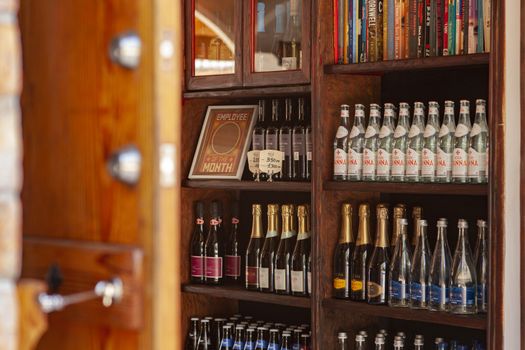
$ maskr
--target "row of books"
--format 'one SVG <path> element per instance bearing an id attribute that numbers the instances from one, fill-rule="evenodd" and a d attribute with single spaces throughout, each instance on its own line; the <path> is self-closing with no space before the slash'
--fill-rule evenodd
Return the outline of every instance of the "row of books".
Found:
<path id="1" fill-rule="evenodd" d="M 491 0 L 334 0 L 334 48 L 335 62 L 341 64 L 371 62 L 386 60 L 481 53 L 490 51 L 490 26 Z"/>

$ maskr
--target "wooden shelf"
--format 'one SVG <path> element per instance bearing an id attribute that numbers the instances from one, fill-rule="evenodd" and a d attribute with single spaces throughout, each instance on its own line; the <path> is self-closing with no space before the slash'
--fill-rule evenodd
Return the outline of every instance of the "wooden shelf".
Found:
<path id="1" fill-rule="evenodd" d="M 260 97 L 265 97 L 289 95 L 298 95 L 309 94 L 311 91 L 311 85 L 295 85 L 293 86 L 280 86 L 268 87 L 246 88 L 241 88 L 222 90 L 189 91 L 184 92 L 183 97 L 187 99 L 200 98 L 237 98 Z"/>
<path id="2" fill-rule="evenodd" d="M 210 286 L 194 284 L 187 284 L 182 286 L 182 291 L 184 292 L 193 293 L 220 298 L 240 300 L 253 302 L 275 304 L 303 308 L 310 308 L 310 298 L 285 295 L 280 295 L 253 291 L 249 291 L 241 287 L 233 286 Z"/>
<path id="3" fill-rule="evenodd" d="M 394 319 L 431 323 L 473 329 L 483 330 L 487 329 L 487 321 L 486 316 L 482 314 L 470 315 L 458 315 L 447 313 L 437 312 L 433 312 L 426 310 L 417 310 L 406 308 L 396 308 L 383 305 L 374 305 L 346 300 L 330 299 L 324 299 L 322 303 L 323 307 L 335 309 L 347 313 L 359 313 L 372 316 Z"/>
<path id="4" fill-rule="evenodd" d="M 264 191 L 283 192 L 281 191 L 290 192 L 311 192 L 311 182 L 285 182 L 277 181 L 271 182 L 263 181 L 259 182 L 251 181 L 223 180 L 186 180 L 182 183 L 184 187 L 192 188 L 215 189 L 233 190 L 256 191 Z"/>
<path id="5" fill-rule="evenodd" d="M 379 62 L 338 65 L 325 65 L 324 70 L 325 74 L 381 74 L 399 71 L 405 71 L 428 70 L 452 68 L 463 68 L 484 66 L 488 67 L 490 54 L 486 53 L 452 56 L 429 57 L 425 58 L 408 59 L 384 61 Z"/>
<path id="6" fill-rule="evenodd" d="M 368 182 L 350 182 L 326 181 L 323 186 L 324 190 L 331 191 L 367 192 L 397 193 L 406 194 L 444 195 L 456 195 L 479 196 L 484 196 L 488 195 L 488 184 L 464 184 L 420 183 Z"/>

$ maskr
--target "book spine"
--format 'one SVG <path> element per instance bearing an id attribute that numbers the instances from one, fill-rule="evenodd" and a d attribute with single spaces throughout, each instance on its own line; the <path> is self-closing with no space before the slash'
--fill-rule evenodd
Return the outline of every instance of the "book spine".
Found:
<path id="1" fill-rule="evenodd" d="M 388 2 L 387 25 L 388 29 L 387 33 L 388 49 L 387 56 L 389 60 L 393 60 L 395 57 L 395 9 L 396 5 L 395 4 L 396 0 L 385 0 Z"/>
<path id="2" fill-rule="evenodd" d="M 484 13 L 483 12 L 483 0 L 477 0 L 477 6 L 478 14 L 477 12 L 478 34 L 478 39 L 476 47 L 476 52 L 479 53 L 483 52 L 484 48 L 484 32 L 483 23 L 484 25 L 483 17 Z"/>
<path id="3" fill-rule="evenodd" d="M 463 0 L 462 3 L 463 7 L 462 14 L 462 31 L 463 33 L 462 54 L 467 54 L 468 52 L 468 37 L 469 19 L 469 15 L 470 7 L 469 0 Z"/>
<path id="4" fill-rule="evenodd" d="M 430 56 L 436 56 L 437 44 L 437 1 L 435 0 L 431 0 L 430 5 L 431 10 L 430 11 Z"/>
<path id="5" fill-rule="evenodd" d="M 388 0 L 384 0 L 383 3 L 383 19 L 381 24 L 382 26 L 382 30 L 383 40 L 382 44 L 383 48 L 383 60 L 388 60 L 388 8 L 389 10 L 388 4 Z"/>
<path id="6" fill-rule="evenodd" d="M 462 12 L 463 8 L 462 3 L 463 0 L 456 0 L 455 6 L 456 12 L 456 19 L 455 30 L 456 34 L 455 51 L 456 55 L 458 55 L 462 54 L 462 45 L 463 41 L 462 28 L 463 28 L 462 23 Z"/>
<path id="7" fill-rule="evenodd" d="M 409 54 L 409 58 L 414 58 L 418 57 L 417 51 L 418 49 L 418 17 L 417 0 L 409 0 Z"/>
<path id="8" fill-rule="evenodd" d="M 368 54 L 367 49 L 368 34 L 367 25 L 367 20 L 368 16 L 367 9 L 367 1 L 365 0 L 360 0 L 361 2 L 362 13 L 361 22 L 361 33 L 360 62 L 367 62 L 368 59 L 367 54 Z"/>
<path id="9" fill-rule="evenodd" d="M 385 0 L 377 0 L 377 10 L 376 35 L 376 39 L 377 61 L 382 61 L 383 59 L 383 43 L 385 40 L 383 33 L 383 26 L 384 10 L 384 6 Z"/>
<path id="10" fill-rule="evenodd" d="M 484 41 L 484 52 L 490 52 L 491 42 L 491 0 L 483 0 L 483 12 L 484 14 L 483 19 Z"/>
<path id="11" fill-rule="evenodd" d="M 437 0 L 436 3 L 436 32 L 437 38 L 436 55 L 438 56 L 442 56 L 443 54 L 443 46 L 444 18 L 444 0 Z M 473 0 L 476 1 L 478 0 Z"/>
<path id="12" fill-rule="evenodd" d="M 449 6 L 448 1 L 444 1 L 443 12 L 443 39 L 442 43 L 443 47 L 443 56 L 448 56 L 449 54 Z"/>
<path id="13" fill-rule="evenodd" d="M 353 63 L 358 63 L 359 61 L 359 55 L 358 44 L 359 46 L 358 33 L 360 32 L 359 23 L 360 25 L 359 18 L 359 1 L 357 0 L 353 0 L 352 6 L 353 8 L 353 14 L 352 12 L 353 20 L 352 19 L 353 27 L 353 39 L 352 43 L 353 45 Z"/>
<path id="14" fill-rule="evenodd" d="M 363 32 L 362 28 L 363 14 L 362 1 L 364 0 L 357 0 L 358 4 L 358 16 L 357 29 L 358 33 L 357 48 L 356 55 L 357 53 L 357 59 L 358 63 L 364 62 L 363 57 L 362 45 L 363 39 Z"/>
<path id="15" fill-rule="evenodd" d="M 348 11 L 347 15 L 348 19 L 348 29 L 347 27 L 348 35 L 348 50 L 347 48 L 348 58 L 347 56 L 348 63 L 353 63 L 353 43 L 354 39 L 353 26 L 353 0 L 348 0 Z"/>
<path id="16" fill-rule="evenodd" d="M 410 54 L 409 49 L 410 33 L 409 22 L 409 15 L 410 11 L 409 4 L 409 0 L 403 0 L 403 22 L 402 20 L 403 26 L 403 57 L 405 58 L 409 58 Z"/>
<path id="17" fill-rule="evenodd" d="M 425 0 L 425 57 L 427 57 L 431 56 L 431 4 L 431 0 Z"/>
<path id="18" fill-rule="evenodd" d="M 344 64 L 348 64 L 348 52 L 349 42 L 348 21 L 348 0 L 343 0 L 343 9 L 342 13 L 343 21 L 343 62 Z"/>
<path id="19" fill-rule="evenodd" d="M 424 43 L 425 39 L 425 21 L 424 23 L 425 15 L 425 5 L 424 0 L 417 0 L 417 57 L 420 58 L 424 57 L 425 45 Z"/>
<path id="20" fill-rule="evenodd" d="M 468 43 L 469 43 L 468 50 L 468 54 L 477 53 L 478 37 L 479 33 L 478 26 L 478 0 L 470 0 L 468 34 L 469 32 Z"/>
<path id="21" fill-rule="evenodd" d="M 368 61 L 373 62 L 377 61 L 377 0 L 368 0 L 368 17 L 367 15 L 368 23 L 368 38 L 367 42 L 368 50 Z"/>
<path id="22" fill-rule="evenodd" d="M 333 3 L 333 24 L 334 22 L 333 31 L 333 36 L 334 56 L 334 61 L 335 63 L 339 63 L 338 50 L 338 42 L 339 44 L 338 35 L 338 1 L 340 0 L 334 0 Z"/>
<path id="23" fill-rule="evenodd" d="M 456 48 L 456 32 L 455 28 L 456 26 L 456 0 L 448 0 L 449 2 L 449 29 L 448 27 L 449 33 L 449 55 L 455 55 L 456 53 L 455 46 Z"/>
<path id="24" fill-rule="evenodd" d="M 344 64 L 344 9 L 343 0 L 338 0 L 338 63 L 342 64 L 343 62 Z"/>
<path id="25" fill-rule="evenodd" d="M 401 32 L 402 29 L 401 24 L 401 18 L 402 4 L 401 0 L 395 0 L 395 9 L 394 32 L 394 58 L 396 59 L 400 59 L 401 57 L 401 41 L 402 37 Z"/>

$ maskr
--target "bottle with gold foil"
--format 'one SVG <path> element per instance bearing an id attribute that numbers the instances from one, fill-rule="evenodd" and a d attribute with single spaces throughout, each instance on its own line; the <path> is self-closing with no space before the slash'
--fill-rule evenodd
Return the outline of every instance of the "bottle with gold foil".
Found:
<path id="1" fill-rule="evenodd" d="M 275 264 L 274 266 L 276 252 L 279 242 L 279 223 L 278 225 L 279 217 L 279 205 L 275 204 L 268 204 L 267 211 L 268 222 L 266 235 L 260 255 L 259 278 L 259 290 L 265 292 L 274 292 L 274 280 Z"/>
<path id="2" fill-rule="evenodd" d="M 369 304 L 386 304 L 388 293 L 388 281 L 387 283 L 390 260 L 390 250 L 388 238 L 389 216 L 388 207 L 380 203 L 377 207 L 377 228 L 375 246 L 368 267 L 368 282 L 367 299 Z"/>
<path id="3" fill-rule="evenodd" d="M 296 239 L 296 232 L 292 230 L 293 213 L 291 210 L 292 205 L 283 205 L 281 209 L 282 217 L 282 231 L 275 259 L 275 268 L 274 279 L 275 293 L 280 294 L 291 294 L 291 261 Z"/>
<path id="4" fill-rule="evenodd" d="M 413 232 L 412 231 L 411 249 L 412 253 L 415 249 L 417 245 L 420 234 L 420 228 L 418 224 L 418 221 L 423 218 L 422 217 L 423 211 L 422 207 L 417 206 L 412 208 L 412 214 L 413 224 L 412 228 Z"/>
<path id="5" fill-rule="evenodd" d="M 334 251 L 333 262 L 333 281 L 334 297 L 344 299 L 350 299 L 351 266 L 351 262 L 355 244 L 353 236 L 352 221 L 352 207 L 350 203 L 343 203 L 341 209 L 341 229 L 339 239 Z"/>
<path id="6" fill-rule="evenodd" d="M 252 229 L 250 238 L 245 255 L 245 284 L 247 289 L 252 290 L 259 290 L 259 280 L 260 252 L 263 244 L 264 238 L 262 234 L 262 208 L 260 204 L 252 204 Z"/>
<path id="7" fill-rule="evenodd" d="M 392 229 L 392 234 L 390 242 L 390 255 L 391 257 L 393 253 L 399 237 L 400 231 L 400 229 L 398 219 L 402 218 L 406 218 L 406 211 L 407 209 L 405 204 L 398 204 L 394 207 L 393 211 L 392 224 L 393 222 Z"/>
<path id="8" fill-rule="evenodd" d="M 299 205 L 297 209 L 298 223 L 298 232 L 297 239 L 292 258 L 291 281 L 291 286 L 292 294 L 298 296 L 307 296 L 308 272 L 308 263 L 311 243 L 310 234 L 307 221 L 308 211 L 306 205 Z"/>
<path id="9" fill-rule="evenodd" d="M 370 234 L 370 209 L 369 204 L 361 204 L 359 208 L 359 221 L 358 234 L 356 244 L 352 258 L 351 269 L 351 299 L 358 301 L 365 301 L 367 297 L 366 291 L 367 287 L 368 266 L 372 249 Z"/>

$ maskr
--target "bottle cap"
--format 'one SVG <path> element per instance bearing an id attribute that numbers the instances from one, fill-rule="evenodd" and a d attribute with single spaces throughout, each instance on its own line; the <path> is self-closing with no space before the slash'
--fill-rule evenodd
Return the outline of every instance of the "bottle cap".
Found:
<path id="1" fill-rule="evenodd" d="M 398 336 L 402 338 L 406 338 L 406 336 L 404 332 L 398 332 L 397 335 Z"/>
<path id="2" fill-rule="evenodd" d="M 203 319 L 202 318 L 201 323 L 208 323 L 211 321 L 208 319 Z"/>
<path id="3" fill-rule="evenodd" d="M 341 207 L 341 214 L 345 216 L 352 215 L 352 205 L 349 203 L 343 203 Z"/>
<path id="4" fill-rule="evenodd" d="M 393 217 L 396 218 L 400 218 L 405 217 L 406 213 L 406 206 L 403 204 L 398 204 L 394 207 L 393 212 Z"/>
<path id="5" fill-rule="evenodd" d="M 477 226 L 480 227 L 487 227 L 487 222 L 484 220 L 479 219 L 478 221 L 477 219 Z"/>
<path id="6" fill-rule="evenodd" d="M 246 328 L 242 325 L 238 325 L 234 328 L 239 329 L 243 329 Z"/>
<path id="7" fill-rule="evenodd" d="M 267 209 L 267 214 L 270 215 L 278 214 L 279 210 L 279 205 L 277 204 L 268 204 Z"/>
<path id="8" fill-rule="evenodd" d="M 386 336 L 388 333 L 386 329 L 380 329 L 379 332 L 380 333 Z"/>
<path id="9" fill-rule="evenodd" d="M 272 328 L 271 330 L 270 328 L 270 333 L 277 333 L 280 331 L 278 329 Z"/>
<path id="10" fill-rule="evenodd" d="M 281 207 L 281 213 L 283 217 L 286 216 L 290 215 L 290 206 L 287 204 L 283 204 Z"/>
<path id="11" fill-rule="evenodd" d="M 375 343 L 376 345 L 385 344 L 385 338 L 383 334 L 378 334 L 375 339 Z"/>
<path id="12" fill-rule="evenodd" d="M 447 99 L 444 103 L 445 106 L 450 107 L 454 107 L 454 103 L 455 105 L 454 101 L 448 100 Z"/>
<path id="13" fill-rule="evenodd" d="M 338 333 L 338 338 L 341 339 L 346 339 L 348 338 L 348 334 L 345 332 L 342 332 Z"/>
<path id="14" fill-rule="evenodd" d="M 414 341 L 414 346 L 423 346 L 424 344 L 424 340 L 421 338 L 416 338 Z"/>
<path id="15" fill-rule="evenodd" d="M 283 332 L 282 336 L 283 338 L 286 337 L 291 337 L 291 334 L 288 332 Z"/>
<path id="16" fill-rule="evenodd" d="M 305 205 L 299 205 L 297 209 L 297 216 L 299 217 L 303 217 L 307 215 L 306 212 L 307 210 Z"/>
<path id="17" fill-rule="evenodd" d="M 362 330 L 358 333 L 364 336 L 366 338 L 368 335 L 368 333 L 364 330 Z"/>
<path id="18" fill-rule="evenodd" d="M 365 204 L 360 204 L 359 209 L 359 216 L 369 216 L 370 212 L 370 208 L 368 203 L 363 203 Z"/>
<path id="19" fill-rule="evenodd" d="M 388 211 L 389 213 L 388 207 L 387 207 L 383 204 L 378 204 L 376 210 L 377 218 L 380 219 L 388 219 L 389 215 Z"/>
<path id="20" fill-rule="evenodd" d="M 458 222 L 458 228 L 464 228 L 464 229 L 468 228 L 468 223 L 467 221 L 463 219 L 459 219 Z"/>
<path id="21" fill-rule="evenodd" d="M 417 334 L 415 337 L 415 339 L 424 339 L 424 336 L 420 334 Z"/>
<path id="22" fill-rule="evenodd" d="M 424 226 L 424 227 L 428 226 L 427 220 L 423 219 L 418 219 L 418 226 Z"/>
<path id="23" fill-rule="evenodd" d="M 357 334 L 355 338 L 355 341 L 358 342 L 363 342 L 365 341 L 365 337 L 363 335 L 359 334 Z"/>
<path id="24" fill-rule="evenodd" d="M 252 333 L 255 332 L 255 329 L 253 328 L 249 328 L 246 330 L 248 333 Z"/>
<path id="25" fill-rule="evenodd" d="M 258 215 L 260 216 L 262 211 L 261 206 L 260 204 L 253 204 L 252 207 L 252 215 Z"/>
<path id="26" fill-rule="evenodd" d="M 463 106 L 470 106 L 470 104 L 469 100 L 460 100 L 460 105 Z"/>
<path id="27" fill-rule="evenodd" d="M 303 334 L 302 333 L 301 338 L 308 338 L 311 336 L 308 334 Z"/>
<path id="28" fill-rule="evenodd" d="M 232 327 L 232 325 L 231 324 L 227 324 L 222 327 L 224 329 L 231 329 Z"/>
<path id="29" fill-rule="evenodd" d="M 422 207 L 416 206 L 417 207 L 413 207 L 412 212 L 412 218 L 416 218 L 417 217 L 421 218 L 422 216 Z"/>
<path id="30" fill-rule="evenodd" d="M 440 337 L 436 337 L 434 343 L 437 344 L 441 343 L 445 340 L 444 339 Z"/>

